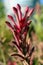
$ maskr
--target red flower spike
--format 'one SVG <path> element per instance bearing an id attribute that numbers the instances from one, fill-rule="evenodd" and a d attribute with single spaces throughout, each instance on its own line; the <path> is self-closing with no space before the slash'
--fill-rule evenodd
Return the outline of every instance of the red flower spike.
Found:
<path id="1" fill-rule="evenodd" d="M 15 41 L 16 42 L 13 42 L 15 47 L 17 48 L 19 54 L 12 54 L 12 56 L 15 56 L 20 57 L 24 60 L 26 60 L 29 64 L 30 65 L 32 65 L 32 63 L 31 63 L 33 59 L 31 58 L 34 50 L 34 46 L 32 49 L 31 44 L 30 45 L 26 42 L 26 38 L 29 27 L 29 26 L 31 22 L 32 21 L 27 19 L 30 17 L 34 10 L 33 8 L 31 9 L 28 7 L 26 7 L 26 9 L 24 17 L 22 17 L 21 7 L 18 3 L 17 6 L 18 7 L 13 7 L 14 15 L 15 13 L 16 19 L 18 21 L 15 22 L 13 17 L 10 15 L 8 15 L 8 18 L 13 22 L 14 26 L 12 27 L 11 23 L 7 22 L 6 23 L 9 27 L 13 34 Z M 27 61 L 27 60 L 28 60 L 29 61 Z M 13 65 L 13 64 L 12 63 L 12 65 Z"/>

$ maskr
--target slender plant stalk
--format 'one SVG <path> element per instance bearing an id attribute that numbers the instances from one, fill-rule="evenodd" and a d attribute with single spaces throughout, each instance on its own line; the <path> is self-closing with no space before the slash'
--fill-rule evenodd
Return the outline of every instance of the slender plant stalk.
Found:
<path id="1" fill-rule="evenodd" d="M 29 65 L 24 59 L 23 64 L 24 65 Z"/>
<path id="2" fill-rule="evenodd" d="M 0 46 L 0 48 L 1 56 L 4 63 L 3 65 L 6 65 L 6 62 L 3 50 L 1 48 Z"/>

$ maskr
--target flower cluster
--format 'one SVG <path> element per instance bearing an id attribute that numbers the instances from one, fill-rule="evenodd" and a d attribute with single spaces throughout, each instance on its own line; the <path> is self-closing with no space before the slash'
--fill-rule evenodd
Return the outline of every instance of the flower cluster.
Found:
<path id="1" fill-rule="evenodd" d="M 25 12 L 24 16 L 22 16 L 21 7 L 18 3 L 17 6 L 18 7 L 13 7 L 14 14 L 16 17 L 16 22 L 15 22 L 13 17 L 10 15 L 8 15 L 8 18 L 12 21 L 13 25 L 14 26 L 10 25 L 12 24 L 7 21 L 6 22 L 6 23 L 9 27 L 12 32 L 14 37 L 14 41 L 13 42 L 18 51 L 18 53 L 16 54 L 12 54 L 12 56 L 16 56 L 21 58 L 22 60 L 26 60 L 27 61 L 29 65 L 32 65 L 32 58 L 31 57 L 34 50 L 34 47 L 31 47 L 30 49 L 31 44 L 29 44 L 26 42 L 26 38 L 29 28 L 29 26 L 31 22 L 31 20 L 27 19 L 30 17 L 34 10 L 32 7 L 32 9 L 28 7 L 27 6 Z"/>

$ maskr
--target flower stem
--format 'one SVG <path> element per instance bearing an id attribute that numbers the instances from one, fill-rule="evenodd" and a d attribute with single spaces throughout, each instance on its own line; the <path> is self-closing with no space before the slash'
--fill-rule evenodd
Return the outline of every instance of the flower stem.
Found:
<path id="1" fill-rule="evenodd" d="M 24 65 L 29 65 L 24 59 L 23 64 Z"/>
<path id="2" fill-rule="evenodd" d="M 1 56 L 3 60 L 4 64 L 2 65 L 6 65 L 6 62 L 3 50 L 2 51 L 1 46 L 0 48 Z"/>

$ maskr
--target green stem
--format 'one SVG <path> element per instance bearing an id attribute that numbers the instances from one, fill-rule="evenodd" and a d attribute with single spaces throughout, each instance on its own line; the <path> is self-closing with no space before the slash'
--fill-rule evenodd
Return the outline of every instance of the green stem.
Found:
<path id="1" fill-rule="evenodd" d="M 3 50 L 0 48 L 1 56 L 3 60 L 4 64 L 2 65 L 6 65 L 6 62 Z"/>

